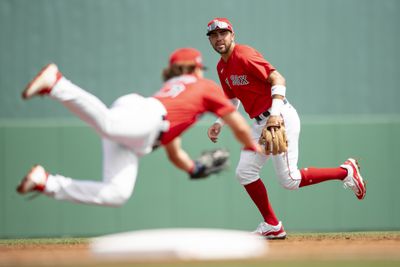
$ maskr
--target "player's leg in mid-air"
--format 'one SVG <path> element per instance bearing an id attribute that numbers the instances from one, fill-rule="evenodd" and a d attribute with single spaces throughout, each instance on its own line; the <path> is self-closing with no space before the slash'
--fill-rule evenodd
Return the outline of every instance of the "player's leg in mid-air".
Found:
<path id="1" fill-rule="evenodd" d="M 365 182 L 361 176 L 357 161 L 351 158 L 338 167 L 328 168 L 317 168 L 311 167 L 298 170 L 298 144 L 300 129 L 300 121 L 296 110 L 291 105 L 285 105 L 283 112 L 283 116 L 287 133 L 288 145 L 288 152 L 272 157 L 274 167 L 280 183 L 284 188 L 291 190 L 295 190 L 301 187 L 308 186 L 330 180 L 341 180 L 346 188 L 351 188 L 358 199 L 364 199 L 366 192 Z"/>
<path id="2" fill-rule="evenodd" d="M 74 179 L 58 174 L 50 174 L 40 165 L 35 165 L 26 175 L 17 188 L 17 190 L 20 194 L 24 194 L 35 191 L 39 192 L 59 200 L 64 200 L 79 203 L 107 206 L 119 206 L 125 203 L 129 198 L 133 191 L 137 175 L 138 163 L 138 157 L 129 149 L 114 142 L 107 139 L 103 139 L 103 174 L 102 178 L 96 181 L 88 180 L 80 180 Z"/>
<path id="3" fill-rule="evenodd" d="M 158 101 L 153 98 L 145 98 L 136 94 L 128 94 L 117 99 L 110 109 L 99 99 L 68 80 L 62 75 L 55 64 L 50 64 L 45 67 L 39 73 L 27 86 L 22 95 L 24 99 L 29 99 L 35 96 L 41 95 L 45 95 L 61 103 L 72 113 L 94 128 L 99 135 L 125 145 L 135 150 L 140 150 L 147 146 L 158 134 L 163 125 L 162 115 L 166 113 L 164 106 Z"/>
<path id="4" fill-rule="evenodd" d="M 103 137 L 103 176 L 101 182 L 91 181 L 78 181 L 59 175 L 49 175 L 43 167 L 39 165 L 32 168 L 18 186 L 17 191 L 22 194 L 34 191 L 40 191 L 56 198 L 91 204 L 115 206 L 123 203 L 130 195 L 135 184 L 138 160 L 138 155 L 149 153 L 162 125 L 162 115 L 165 111 L 161 104 L 154 100 L 145 98 L 132 94 L 119 98 L 113 105 L 111 109 L 107 108 L 98 98 L 75 85 L 63 77 L 55 64 L 49 64 L 28 84 L 22 95 L 25 100 L 38 95 L 46 95 L 60 102 L 74 114 L 90 125 Z M 143 111 L 149 115 L 143 117 Z"/>

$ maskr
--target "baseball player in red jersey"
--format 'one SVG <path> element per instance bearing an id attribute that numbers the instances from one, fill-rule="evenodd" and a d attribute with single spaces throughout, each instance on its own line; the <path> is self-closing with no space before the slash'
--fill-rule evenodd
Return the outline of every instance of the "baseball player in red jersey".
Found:
<path id="1" fill-rule="evenodd" d="M 298 169 L 298 144 L 300 129 L 300 120 L 296 110 L 289 102 L 286 96 L 286 87 L 284 77 L 257 51 L 252 47 L 235 43 L 235 35 L 232 25 L 227 18 L 215 18 L 208 23 L 207 34 L 211 45 L 221 58 L 217 65 L 217 71 L 224 92 L 236 107 L 241 103 L 251 119 L 253 119 L 252 134 L 254 141 L 258 140 L 264 127 L 268 123 L 276 125 L 284 123 L 286 130 L 288 145 L 287 152 L 275 156 L 255 153 L 242 150 L 236 172 L 238 180 L 243 185 L 263 216 L 264 221 L 260 223 L 255 232 L 265 236 L 270 239 L 282 239 L 286 237 L 286 233 L 281 223 L 277 218 L 269 201 L 267 191 L 259 175 L 261 169 L 269 158 L 272 158 L 274 168 L 279 181 L 284 188 L 292 190 L 330 180 L 339 180 L 343 181 L 345 188 L 351 188 L 359 200 L 363 199 L 367 191 L 356 160 L 349 158 L 339 167 L 331 168 L 311 168 Z M 208 129 L 208 136 L 215 143 L 224 123 L 223 118 L 218 120 Z"/>
<path id="2" fill-rule="evenodd" d="M 192 48 L 183 48 L 175 51 L 170 57 L 169 67 L 164 70 L 163 76 L 166 81 L 160 91 L 152 97 L 145 98 L 137 94 L 128 94 L 117 99 L 109 109 L 98 98 L 82 89 L 65 78 L 54 64 L 47 65 L 32 81 L 23 92 L 23 98 L 27 99 L 39 95 L 47 96 L 59 102 L 93 128 L 102 137 L 103 153 L 103 174 L 102 181 L 86 181 L 73 179 L 57 174 L 50 174 L 41 165 L 37 165 L 32 168 L 18 186 L 17 191 L 22 194 L 34 191 L 38 191 L 56 199 L 82 203 L 109 206 L 120 206 L 128 200 L 133 191 L 137 174 L 139 157 L 149 153 L 156 147 L 162 145 L 165 149 L 169 160 L 178 168 L 188 173 L 193 178 L 200 178 L 205 167 L 193 161 L 181 147 L 180 135 L 196 122 L 197 118 L 205 112 L 211 112 L 220 117 L 230 126 L 237 139 L 248 149 L 261 152 L 261 148 L 251 139 L 250 130 L 244 119 L 224 95 L 218 85 L 212 81 L 203 78 L 203 67 L 200 52 Z"/>

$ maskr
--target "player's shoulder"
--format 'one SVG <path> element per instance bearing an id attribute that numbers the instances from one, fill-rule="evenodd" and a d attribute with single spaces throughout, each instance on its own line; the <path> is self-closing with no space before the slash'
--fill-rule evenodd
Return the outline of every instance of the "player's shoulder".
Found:
<path id="1" fill-rule="evenodd" d="M 198 83 L 206 87 L 207 88 L 212 89 L 219 88 L 219 85 L 214 81 L 210 79 L 206 78 L 199 78 L 198 81 Z"/>
<path id="2" fill-rule="evenodd" d="M 222 92 L 222 89 L 219 84 L 212 80 L 207 78 L 199 78 L 197 84 L 198 92 L 205 96 L 209 95 L 213 95 L 216 93 Z"/>
<path id="3" fill-rule="evenodd" d="M 235 47 L 234 51 L 237 56 L 246 56 L 259 53 L 256 49 L 248 45 L 240 44 L 236 44 Z"/>
<path id="4" fill-rule="evenodd" d="M 239 45 L 237 50 L 236 57 L 239 61 L 240 62 L 245 62 L 243 63 L 252 62 L 261 62 L 266 61 L 265 57 L 257 50 L 254 48 L 250 46 L 246 45 Z M 236 50 L 236 45 L 235 48 Z"/>

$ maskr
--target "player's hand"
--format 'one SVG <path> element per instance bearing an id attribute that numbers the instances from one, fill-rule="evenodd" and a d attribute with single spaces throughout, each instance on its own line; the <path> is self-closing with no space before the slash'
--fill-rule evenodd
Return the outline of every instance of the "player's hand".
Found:
<path id="1" fill-rule="evenodd" d="M 265 154 L 268 155 L 272 154 L 273 156 L 283 153 L 287 151 L 288 142 L 287 141 L 286 131 L 284 125 L 283 118 L 280 116 L 270 116 L 267 121 L 262 131 L 261 135 L 259 139 L 259 144 L 264 145 Z"/>
<path id="2" fill-rule="evenodd" d="M 269 116 L 267 120 L 266 125 L 269 125 L 268 128 L 271 128 L 271 132 L 274 138 L 274 132 L 275 128 L 276 128 L 280 127 L 283 122 L 283 120 L 281 116 L 271 116 L 273 115 Z"/>
<path id="3" fill-rule="evenodd" d="M 208 136 L 212 142 L 216 143 L 218 139 L 218 135 L 220 134 L 221 130 L 221 124 L 217 123 L 214 123 L 213 125 L 209 127 L 208 132 Z"/>

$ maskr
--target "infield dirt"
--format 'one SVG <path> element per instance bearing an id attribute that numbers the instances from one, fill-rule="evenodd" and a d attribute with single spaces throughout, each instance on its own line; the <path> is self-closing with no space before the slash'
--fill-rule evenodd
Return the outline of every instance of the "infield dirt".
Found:
<path id="1" fill-rule="evenodd" d="M 359 232 L 361 233 L 297 234 L 290 234 L 286 240 L 269 241 L 269 248 L 264 257 L 247 261 L 235 262 L 234 266 L 253 266 L 270 262 L 269 266 L 276 265 L 280 262 L 322 262 L 350 261 L 355 262 L 359 261 L 368 262 L 391 262 L 390 266 L 400 266 L 400 232 Z M 16 242 L 4 240 L 0 244 L 0 266 L 137 266 L 141 265 L 150 266 L 183 266 L 192 265 L 199 266 L 199 262 L 183 262 L 172 258 L 162 262 L 157 260 L 145 262 L 141 261 L 107 262 L 94 258 L 89 249 L 88 241 L 74 243 L 50 242 L 29 242 L 28 238 L 23 242 Z M 221 261 L 213 263 L 202 263 L 201 266 L 225 266 Z M 232 266 L 232 262 L 225 262 L 228 266 Z"/>

